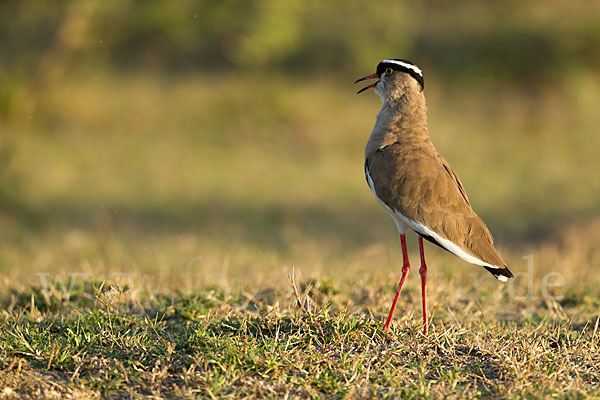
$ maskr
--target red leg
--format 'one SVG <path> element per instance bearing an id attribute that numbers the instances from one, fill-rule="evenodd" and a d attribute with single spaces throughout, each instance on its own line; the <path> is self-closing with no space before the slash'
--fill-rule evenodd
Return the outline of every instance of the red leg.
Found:
<path id="1" fill-rule="evenodd" d="M 391 308 L 387 320 L 383 329 L 384 333 L 389 328 L 400 293 L 404 284 L 410 267 L 409 263 L 405 234 L 400 235 L 401 240 L 401 244 L 403 256 L 403 261 L 402 274 Z"/>
<path id="2" fill-rule="evenodd" d="M 426 337 L 428 330 L 427 312 L 426 299 L 426 284 L 427 266 L 425 261 L 423 243 L 423 239 L 420 235 L 418 239 L 419 243 L 421 265 L 419 271 L 421 278 L 422 299 L 423 321 L 423 332 Z"/>

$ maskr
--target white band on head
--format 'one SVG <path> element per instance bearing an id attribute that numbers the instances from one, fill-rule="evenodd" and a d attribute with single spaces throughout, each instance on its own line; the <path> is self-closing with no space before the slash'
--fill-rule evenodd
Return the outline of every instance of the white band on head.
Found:
<path id="1" fill-rule="evenodd" d="M 382 61 L 384 63 L 390 63 L 398 65 L 408 69 L 412 70 L 422 77 L 422 73 L 421 69 L 414 65 L 404 62 L 396 60 L 391 59 L 387 59 Z"/>

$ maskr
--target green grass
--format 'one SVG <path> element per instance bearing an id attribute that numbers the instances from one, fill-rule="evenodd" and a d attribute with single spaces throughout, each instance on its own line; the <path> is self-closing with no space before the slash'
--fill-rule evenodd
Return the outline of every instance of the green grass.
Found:
<path id="1" fill-rule="evenodd" d="M 392 333 L 380 332 L 399 277 L 400 248 L 393 224 L 372 197 L 362 175 L 363 149 L 380 103 L 372 93 L 355 97 L 351 77 L 294 77 L 241 74 L 160 76 L 142 72 L 128 75 L 105 71 L 82 71 L 23 100 L 18 112 L 3 121 L 0 184 L 0 304 L 0 396 L 29 398 L 92 397 L 137 398 L 285 397 L 342 398 L 600 397 L 598 343 L 600 239 L 598 160 L 598 81 L 584 74 L 568 75 L 555 86 L 524 95 L 522 91 L 473 85 L 466 90 L 428 75 L 427 94 L 432 139 L 464 182 L 474 207 L 496 235 L 499 249 L 518 278 L 503 286 L 486 273 L 428 245 L 430 336 L 421 336 L 419 279 L 413 270 L 400 300 Z M 408 241 L 414 268 L 418 259 L 413 236 Z M 299 293 L 297 297 L 288 276 L 294 271 Z"/>

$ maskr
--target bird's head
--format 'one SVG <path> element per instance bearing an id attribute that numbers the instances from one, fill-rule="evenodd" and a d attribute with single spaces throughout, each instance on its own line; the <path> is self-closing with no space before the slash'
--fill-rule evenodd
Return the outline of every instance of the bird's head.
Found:
<path id="1" fill-rule="evenodd" d="M 424 81 L 421 69 L 411 62 L 403 59 L 386 59 L 379 63 L 375 73 L 366 76 L 355 81 L 357 83 L 364 80 L 378 78 L 376 82 L 370 84 L 357 92 L 360 93 L 370 88 L 374 88 L 375 92 L 379 95 L 384 103 L 391 99 L 399 97 L 410 91 L 422 92 L 424 88 Z"/>

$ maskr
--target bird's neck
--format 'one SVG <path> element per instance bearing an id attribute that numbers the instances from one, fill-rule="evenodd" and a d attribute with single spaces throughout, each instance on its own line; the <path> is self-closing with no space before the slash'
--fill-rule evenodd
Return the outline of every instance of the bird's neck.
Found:
<path id="1" fill-rule="evenodd" d="M 425 101 L 421 93 L 419 97 L 404 95 L 394 98 L 387 98 L 376 118 L 375 126 L 367 143 L 366 152 L 367 157 L 376 150 L 387 145 L 398 142 L 408 144 L 426 141 L 430 141 L 428 132 Z"/>

